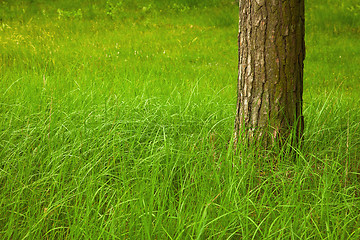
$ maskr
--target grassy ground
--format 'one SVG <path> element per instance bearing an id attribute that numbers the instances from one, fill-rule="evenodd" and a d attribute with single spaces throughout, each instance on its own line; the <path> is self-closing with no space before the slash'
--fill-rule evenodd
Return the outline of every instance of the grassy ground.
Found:
<path id="1" fill-rule="evenodd" d="M 360 70 L 360 5 L 355 1 L 307 0 L 306 27 L 307 56 L 305 66 L 304 110 L 306 125 L 306 141 L 295 162 L 284 153 L 280 155 L 276 166 L 267 163 L 251 148 L 240 156 L 227 149 L 232 133 L 235 113 L 237 64 L 237 4 L 233 1 L 160 0 L 156 1 L 100 1 L 60 0 L 52 2 L 38 0 L 28 1 L 0 1 L 0 239 L 360 239 Z"/>

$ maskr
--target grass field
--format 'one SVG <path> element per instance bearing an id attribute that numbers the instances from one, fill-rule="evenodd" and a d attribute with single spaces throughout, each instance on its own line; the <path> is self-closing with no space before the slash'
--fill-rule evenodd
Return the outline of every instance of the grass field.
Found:
<path id="1" fill-rule="evenodd" d="M 43 0 L 15 1 L 0 0 L 0 239 L 274 239 L 360 239 L 360 4 L 354 0 L 306 0 L 306 40 L 307 48 L 304 85 L 305 141 L 294 162 L 285 152 L 279 155 L 276 165 L 266 162 L 254 147 L 235 155 L 227 146 L 233 131 L 236 98 L 238 10 L 236 2 L 231 0 L 206 1 L 194 0 L 101 1 L 59 0 L 51 2 Z"/>

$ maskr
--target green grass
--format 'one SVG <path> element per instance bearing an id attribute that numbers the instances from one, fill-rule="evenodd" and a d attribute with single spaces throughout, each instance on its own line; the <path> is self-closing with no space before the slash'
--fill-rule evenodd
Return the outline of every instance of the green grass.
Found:
<path id="1" fill-rule="evenodd" d="M 360 70 L 360 5 L 354 1 L 306 1 L 306 35 L 307 51 L 304 88 L 305 141 L 294 162 L 286 152 L 279 155 L 276 163 L 270 163 L 253 147 L 235 155 L 228 146 L 233 130 L 236 98 L 238 9 L 235 1 L 174 1 L 101 1 L 59 0 L 53 2 L 35 0 L 31 1 L 0 1 L 0 239 L 360 239 Z"/>

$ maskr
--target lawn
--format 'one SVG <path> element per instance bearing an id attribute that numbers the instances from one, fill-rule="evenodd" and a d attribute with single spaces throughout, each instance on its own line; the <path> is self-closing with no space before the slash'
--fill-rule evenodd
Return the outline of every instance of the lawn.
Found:
<path id="1" fill-rule="evenodd" d="M 360 4 L 353 0 L 306 0 L 306 54 L 304 84 L 305 139 L 294 160 L 285 150 L 272 163 L 254 146 L 235 154 L 230 146 L 235 118 L 236 101 L 238 6 L 234 0 L 146 0 L 142 1 L 36 0 L 0 0 L 0 239 L 280 239 L 360 239 Z"/>

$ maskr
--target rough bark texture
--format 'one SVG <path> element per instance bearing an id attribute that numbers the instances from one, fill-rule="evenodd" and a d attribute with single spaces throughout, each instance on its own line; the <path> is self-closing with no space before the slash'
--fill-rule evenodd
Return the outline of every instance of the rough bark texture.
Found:
<path id="1" fill-rule="evenodd" d="M 303 61 L 305 57 L 304 28 L 304 0 L 239 0 L 239 6 L 240 10 L 238 44 L 239 44 L 238 89 L 237 112 L 235 126 L 235 140 L 238 145 L 242 140 L 251 141 L 262 139 L 267 146 L 281 140 L 287 139 L 292 129 L 296 126 L 297 137 L 301 135 L 303 130 L 302 102 L 303 86 Z"/>

